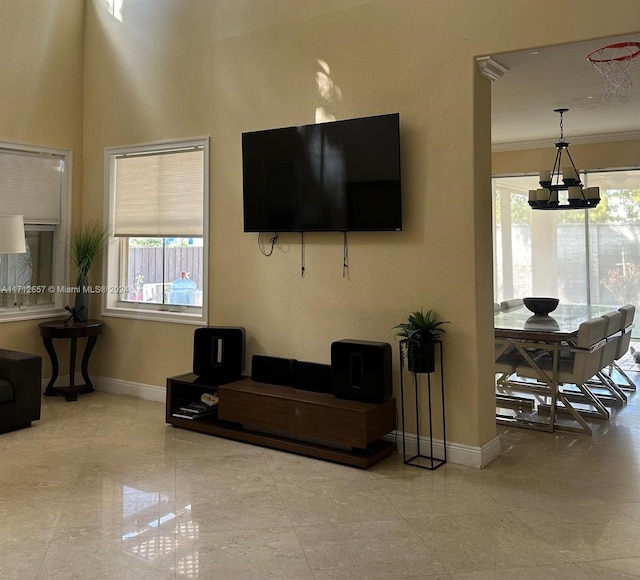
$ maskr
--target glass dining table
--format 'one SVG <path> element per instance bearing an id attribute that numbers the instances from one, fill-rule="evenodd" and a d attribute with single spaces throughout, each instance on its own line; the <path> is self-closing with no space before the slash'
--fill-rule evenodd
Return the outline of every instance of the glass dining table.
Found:
<path id="1" fill-rule="evenodd" d="M 537 376 L 534 381 L 510 378 L 513 373 L 504 373 L 496 380 L 496 419 L 499 424 L 513 425 L 551 432 L 558 428 L 556 417 L 558 409 L 557 403 L 559 396 L 562 400 L 561 410 L 569 410 L 581 424 L 580 428 L 571 430 L 586 431 L 584 421 L 573 408 L 569 400 L 560 393 L 558 379 L 560 351 L 568 349 L 576 338 L 582 322 L 598 317 L 618 307 L 606 305 L 560 304 L 549 316 L 536 316 L 523 305 L 494 313 L 495 351 L 496 362 L 510 353 L 532 368 Z M 552 357 L 553 363 L 551 369 L 541 369 L 536 360 L 536 354 L 545 353 Z M 598 348 L 605 344 L 604 340 L 593 348 Z M 532 396 L 521 396 L 523 391 Z"/>
<path id="2" fill-rule="evenodd" d="M 496 312 L 494 316 L 494 328 L 496 338 L 504 338 L 518 340 L 529 340 L 553 343 L 567 341 L 576 337 L 581 323 L 587 320 L 598 317 L 613 310 L 617 310 L 617 306 L 599 305 L 569 304 L 560 304 L 549 316 L 536 316 L 523 305 L 512 309 Z"/>

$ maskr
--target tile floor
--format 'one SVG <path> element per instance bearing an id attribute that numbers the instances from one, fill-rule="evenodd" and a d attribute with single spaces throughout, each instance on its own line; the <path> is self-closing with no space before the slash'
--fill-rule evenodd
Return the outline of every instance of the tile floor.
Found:
<path id="1" fill-rule="evenodd" d="M 398 454 L 364 471 L 176 429 L 165 425 L 163 404 L 99 392 L 83 396 L 74 404 L 59 398 L 44 400 L 42 420 L 29 429 L 0 435 L 0 579 L 106 579 L 157 580 L 191 578 L 233 580 L 272 578 L 329 580 L 338 579 L 521 579 L 640 578 L 640 390 L 626 408 L 615 411 L 609 424 L 600 423 L 593 437 L 563 433 L 549 434 L 514 428 L 499 428 L 503 454 L 483 471 L 449 464 L 434 472 L 403 465 Z M 633 375 L 640 385 L 640 372 Z"/>

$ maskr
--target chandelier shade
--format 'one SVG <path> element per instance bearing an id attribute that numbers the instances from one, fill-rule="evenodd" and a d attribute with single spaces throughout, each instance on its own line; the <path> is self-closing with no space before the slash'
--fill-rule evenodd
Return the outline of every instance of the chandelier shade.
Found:
<path id="1" fill-rule="evenodd" d="M 529 190 L 529 204 L 532 209 L 548 210 L 587 209 L 597 206 L 600 201 L 600 192 L 598 187 L 585 188 L 581 182 L 579 173 L 569 151 L 569 143 L 564 140 L 563 127 L 563 115 L 570 109 L 560 108 L 553 111 L 560 114 L 560 136 L 559 141 L 555 143 L 556 151 L 555 161 L 551 170 L 544 170 L 540 172 L 540 188 L 533 190 Z"/>

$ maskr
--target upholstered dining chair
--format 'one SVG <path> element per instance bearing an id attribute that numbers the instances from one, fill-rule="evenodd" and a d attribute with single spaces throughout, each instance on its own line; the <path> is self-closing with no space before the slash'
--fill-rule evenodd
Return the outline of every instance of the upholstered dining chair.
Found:
<path id="1" fill-rule="evenodd" d="M 497 384 L 500 384 L 510 376 L 515 373 L 516 367 L 524 362 L 523 357 L 518 353 L 514 347 L 509 344 L 507 340 L 496 340 L 495 345 L 495 373 L 501 375 L 497 380 Z"/>
<path id="2" fill-rule="evenodd" d="M 618 309 L 622 316 L 621 328 L 622 334 L 618 342 L 614 360 L 610 367 L 607 369 L 607 373 L 611 379 L 615 381 L 615 377 L 620 375 L 625 383 L 615 383 L 624 390 L 636 391 L 636 386 L 633 381 L 617 363 L 627 352 L 630 346 L 634 318 L 636 310 L 636 306 L 632 304 L 627 304 Z"/>
<path id="3" fill-rule="evenodd" d="M 507 424 L 511 423 L 514 418 L 513 414 L 505 415 L 503 409 L 507 408 L 518 412 L 526 409 L 528 412 L 532 412 L 536 405 L 535 401 L 521 391 L 527 391 L 518 377 L 514 377 L 518 366 L 527 364 L 527 360 L 517 347 L 513 345 L 509 339 L 495 339 L 495 348 L 496 400 L 496 418 L 498 423 Z M 534 342 L 530 347 L 522 347 L 530 357 L 534 358 L 542 352 Z M 527 421 L 527 426 L 542 430 L 553 431 L 553 425 L 549 423 L 541 423 L 535 427 L 531 427 L 535 422 Z M 538 390 L 538 396 L 542 393 Z"/>
<path id="4" fill-rule="evenodd" d="M 584 417 L 590 417 L 600 419 L 609 419 L 609 412 L 599 399 L 593 395 L 586 382 L 599 371 L 602 357 L 600 350 L 604 343 L 607 324 L 607 318 L 599 317 L 594 319 L 581 323 L 574 345 L 568 345 L 564 346 L 563 356 L 558 357 L 556 398 L 560 406 L 555 410 L 568 412 L 574 420 L 578 423 L 577 427 L 557 423 L 556 428 L 561 429 L 575 431 L 591 435 L 593 430 Z M 536 357 L 535 362 L 544 375 L 529 365 L 519 365 L 516 369 L 517 376 L 528 377 L 549 384 L 553 384 L 554 362 L 553 353 L 547 353 Z M 587 404 L 595 410 L 574 407 L 572 394 L 563 392 L 562 385 L 575 385 L 580 392 L 580 402 Z"/>
<path id="5" fill-rule="evenodd" d="M 605 333 L 606 344 L 600 349 L 601 355 L 600 370 L 590 379 L 588 383 L 590 387 L 598 388 L 600 393 L 592 389 L 595 395 L 604 403 L 617 404 L 627 404 L 627 395 L 610 377 L 605 371 L 613 364 L 616 354 L 621 336 L 621 325 L 623 321 L 623 317 L 621 311 L 615 310 L 601 315 L 607 322 Z M 603 388 L 607 393 L 600 392 Z"/>
<path id="6" fill-rule="evenodd" d="M 0 349 L 0 433 L 21 429 L 30 426 L 32 421 L 40 419 L 41 411 L 41 390 L 42 358 L 38 355 L 3 349 Z"/>
<path id="7" fill-rule="evenodd" d="M 506 300 L 500 303 L 501 310 L 507 310 L 518 307 L 523 305 L 523 303 L 524 303 L 522 298 L 516 298 L 512 299 Z"/>

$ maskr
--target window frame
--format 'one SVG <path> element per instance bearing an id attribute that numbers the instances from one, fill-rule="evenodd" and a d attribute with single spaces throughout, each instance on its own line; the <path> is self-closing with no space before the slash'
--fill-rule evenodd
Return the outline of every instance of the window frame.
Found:
<path id="1" fill-rule="evenodd" d="M 208 288 L 209 242 L 209 137 L 193 138 L 147 143 L 129 146 L 105 148 L 104 159 L 104 207 L 105 223 L 109 224 L 110 231 L 103 262 L 103 277 L 107 291 L 102 295 L 102 316 L 199 325 L 207 325 L 208 315 Z M 132 155 L 163 153 L 173 150 L 184 150 L 190 148 L 201 148 L 203 152 L 203 223 L 202 306 L 173 305 L 119 300 L 117 293 L 108 290 L 119 286 L 124 266 L 123 249 L 125 238 L 118 238 L 113 236 L 115 208 L 114 170 L 116 158 L 127 154 Z"/>
<path id="2" fill-rule="evenodd" d="M 68 314 L 64 308 L 68 300 L 67 295 L 56 290 L 69 286 L 68 255 L 68 238 L 71 219 L 72 181 L 73 169 L 73 155 L 72 150 L 37 145 L 0 141 L 0 149 L 10 151 L 16 154 L 24 153 L 30 155 L 56 156 L 62 159 L 63 166 L 59 200 L 60 206 L 60 224 L 32 223 L 25 217 L 25 231 L 53 231 L 53 238 L 52 279 L 55 287 L 54 298 L 51 304 L 18 305 L 14 308 L 0 308 L 0 323 L 9 322 L 60 317 Z M 48 287 L 45 291 L 49 292 Z"/>

